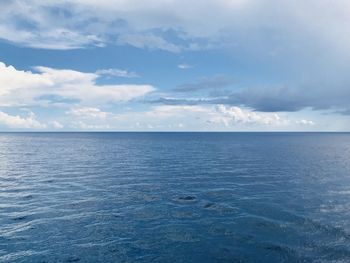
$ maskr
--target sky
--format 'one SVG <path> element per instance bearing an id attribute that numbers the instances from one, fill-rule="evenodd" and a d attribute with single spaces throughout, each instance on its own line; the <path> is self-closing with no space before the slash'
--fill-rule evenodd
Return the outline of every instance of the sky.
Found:
<path id="1" fill-rule="evenodd" d="M 0 0 L 0 131 L 350 131 L 350 2 L 345 0 L 200 0 L 11 0 Z"/>

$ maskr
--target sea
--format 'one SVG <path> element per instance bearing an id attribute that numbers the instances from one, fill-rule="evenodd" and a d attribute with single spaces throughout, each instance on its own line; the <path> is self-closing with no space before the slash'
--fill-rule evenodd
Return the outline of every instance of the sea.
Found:
<path id="1" fill-rule="evenodd" d="M 0 133 L 0 262 L 178 262 L 350 262 L 350 133 L 167 133 L 120 132 L 116 133 Z"/>

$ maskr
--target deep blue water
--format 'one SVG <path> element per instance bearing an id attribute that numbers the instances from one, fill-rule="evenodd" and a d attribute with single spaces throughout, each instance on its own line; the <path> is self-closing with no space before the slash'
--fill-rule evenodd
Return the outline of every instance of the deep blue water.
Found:
<path id="1" fill-rule="evenodd" d="M 1 133 L 0 138 L 0 262 L 350 262 L 350 134 L 344 133 Z"/>

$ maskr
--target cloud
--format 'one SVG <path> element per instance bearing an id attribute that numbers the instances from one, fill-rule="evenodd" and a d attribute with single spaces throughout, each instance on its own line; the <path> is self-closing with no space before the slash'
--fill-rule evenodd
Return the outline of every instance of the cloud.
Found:
<path id="1" fill-rule="evenodd" d="M 112 69 L 112 68 L 110 69 L 105 69 L 97 70 L 95 73 L 100 76 L 104 76 L 103 75 L 112 77 L 116 77 L 131 78 L 139 77 L 139 75 L 134 72 L 131 72 L 127 70 L 116 69 Z"/>
<path id="2" fill-rule="evenodd" d="M 2 111 L 0 111 L 0 125 L 3 125 L 8 128 L 19 129 L 44 129 L 48 126 L 45 124 L 40 123 L 36 118 L 35 114 L 33 112 L 29 112 L 28 116 L 24 117 L 22 117 L 18 115 L 11 115 L 6 113 Z"/>
<path id="3" fill-rule="evenodd" d="M 140 48 L 144 48 L 152 50 L 158 49 L 176 53 L 178 53 L 181 51 L 181 47 L 178 46 L 170 42 L 166 41 L 163 37 L 152 34 L 123 34 L 118 37 L 118 43 L 121 44 L 128 44 L 135 47 Z"/>
<path id="4" fill-rule="evenodd" d="M 168 105 L 189 105 L 222 104 L 232 106 L 243 106 L 257 111 L 266 112 L 294 112 L 309 108 L 316 110 L 333 110 L 333 112 L 346 115 L 350 109 L 348 99 L 350 96 L 350 89 L 334 84 L 332 89 L 327 86 L 325 87 L 319 86 L 318 90 L 315 90 L 314 86 L 291 87 L 285 86 L 264 86 L 249 88 L 242 88 L 236 91 L 225 91 L 226 94 L 214 94 L 214 96 L 186 98 L 176 97 L 162 97 L 148 102 Z M 186 91 L 190 92 L 198 90 L 202 87 L 207 87 L 200 85 L 180 86 L 180 92 Z M 222 96 L 215 96 L 216 95 L 224 95 Z"/>
<path id="5" fill-rule="evenodd" d="M 215 49 L 227 55 L 227 60 L 233 60 L 246 77 L 262 84 L 263 88 L 251 88 L 247 91 L 228 93 L 222 101 L 213 100 L 213 104 L 240 105 L 263 111 L 295 111 L 309 107 L 317 109 L 335 108 L 346 113 L 349 109 L 346 99 L 349 95 L 350 27 L 343 26 L 350 23 L 350 2 L 337 0 L 331 2 L 327 0 L 293 1 L 265 0 L 260 1 L 246 0 L 205 0 L 201 1 L 169 0 L 165 1 L 147 0 L 141 2 L 136 0 L 75 0 L 53 1 L 29 0 L 17 1 L 3 1 L 0 5 L 0 35 L 2 39 L 21 45 L 38 48 L 65 49 L 83 48 L 93 46 L 120 45 L 129 45 L 146 50 L 160 50 L 176 53 L 194 51 L 205 49 Z M 178 87 L 178 92 L 183 92 L 200 90 L 197 82 L 187 87 Z M 110 70 L 100 74 L 121 76 L 125 73 Z M 289 88 L 276 88 L 275 85 L 286 86 Z"/>
<path id="6" fill-rule="evenodd" d="M 302 119 L 297 121 L 296 120 L 296 124 L 305 125 L 315 125 L 315 123 L 313 121 L 309 120 Z"/>
<path id="7" fill-rule="evenodd" d="M 336 111 L 333 113 L 340 114 L 346 116 L 350 115 L 350 106 L 349 108 L 341 110 Z"/>
<path id="8" fill-rule="evenodd" d="M 53 126 L 53 129 L 63 129 L 64 127 L 64 125 L 57 121 L 52 121 L 49 123 L 52 128 Z"/>
<path id="9" fill-rule="evenodd" d="M 79 108 L 74 108 L 70 109 L 67 113 L 68 114 L 75 116 L 86 118 L 95 118 L 104 119 L 108 117 L 111 113 L 106 112 L 99 110 L 101 109 L 90 107 L 81 107 Z"/>
<path id="10" fill-rule="evenodd" d="M 318 43 L 330 44 L 334 48 L 343 48 L 348 49 L 350 39 L 348 28 L 343 26 L 349 23 L 349 3 L 345 1 L 335 1 L 319 0 L 282 2 L 278 0 L 264 0 L 260 1 L 246 0 L 205 0 L 201 1 L 169 0 L 160 2 L 155 0 L 138 1 L 134 0 L 105 0 L 101 1 L 89 0 L 54 0 L 50 1 L 32 0 L 20 0 L 16 1 L 2 1 L 0 11 L 0 34 L 2 38 L 10 41 L 32 47 L 65 49 L 91 46 L 99 46 L 114 43 L 130 44 L 141 48 L 158 48 L 177 53 L 181 48 L 172 41 L 167 41 L 163 38 L 169 30 L 176 32 L 176 37 L 186 41 L 181 46 L 191 48 L 203 46 L 203 41 L 213 43 L 215 47 L 220 43 L 225 45 L 246 47 L 251 48 L 253 41 L 257 42 L 261 48 L 253 51 L 265 51 L 270 54 L 279 54 L 284 52 L 285 48 L 292 50 L 301 45 L 309 48 Z M 303 36 L 312 41 L 310 46 L 303 41 Z"/>
<path id="11" fill-rule="evenodd" d="M 129 126 L 130 129 L 146 130 L 151 128 L 157 130 L 225 130 L 229 131 L 236 130 L 280 130 L 307 129 L 315 124 L 311 120 L 292 118 L 282 114 L 257 112 L 245 108 L 237 107 L 230 107 L 223 105 L 209 105 L 205 106 L 201 105 L 163 105 L 159 106 L 153 106 L 150 110 L 139 112 L 127 112 L 121 113 L 113 118 L 119 127 L 124 127 L 134 123 L 134 126 Z"/>
<path id="12" fill-rule="evenodd" d="M 105 45 L 102 39 L 95 35 L 85 35 L 77 30 L 76 32 L 63 28 L 52 28 L 45 29 L 35 32 L 30 32 L 23 29 L 17 29 L 12 25 L 8 25 L 0 24 L 0 34 L 1 38 L 14 43 L 22 45 L 27 47 L 45 49 L 62 50 L 77 49 L 88 46 L 95 46 L 102 47 Z"/>
<path id="13" fill-rule="evenodd" d="M 220 115 L 212 121 L 223 122 L 227 127 L 230 122 L 241 123 L 255 124 L 272 125 L 284 125 L 288 124 L 288 120 L 284 120 L 276 113 L 272 114 L 268 113 L 261 113 L 248 110 L 237 107 L 227 107 L 223 105 L 219 105 L 215 108 Z"/>
<path id="14" fill-rule="evenodd" d="M 190 65 L 185 63 L 182 63 L 177 66 L 179 69 L 189 69 L 194 67 Z"/>
<path id="15" fill-rule="evenodd" d="M 237 107 L 228 107 L 223 105 L 199 106 L 161 105 L 163 106 L 154 106 L 147 110 L 141 111 L 135 111 L 129 110 L 116 114 L 103 111 L 99 108 L 85 107 L 75 107 L 66 112 L 66 116 L 58 116 L 64 123 L 56 119 L 47 121 L 46 123 L 39 121 L 34 113 L 30 111 L 27 116 L 11 115 L 0 111 L 0 125 L 4 127 L 12 129 L 57 130 L 63 129 L 68 130 L 98 130 L 102 131 L 115 130 L 223 130 L 227 131 L 238 130 L 287 130 L 299 128 L 307 130 L 310 126 L 316 125 L 313 121 L 305 119 L 292 119 L 287 116 L 275 113 L 267 113 L 255 112 L 248 109 Z"/>
<path id="16" fill-rule="evenodd" d="M 105 131 L 113 129 L 113 128 L 111 125 L 107 124 L 90 124 L 86 123 L 83 121 L 79 120 L 79 121 L 71 123 L 71 128 L 86 131 L 90 130 L 99 131 Z"/>
<path id="17" fill-rule="evenodd" d="M 34 68 L 36 72 L 30 71 L 24 71 L 18 70 L 11 66 L 7 66 L 0 62 L 0 106 L 17 106 L 40 105 L 51 102 L 60 101 L 60 103 L 78 102 L 83 105 L 91 105 L 124 102 L 132 100 L 143 96 L 155 90 L 151 85 L 135 85 L 131 84 L 111 85 L 102 85 L 96 84 L 96 79 L 100 76 L 95 73 L 86 73 L 72 70 L 62 69 L 55 69 L 41 66 Z"/>
<path id="18" fill-rule="evenodd" d="M 156 0 L 63 0 L 19 0 L 15 1 L 2 1 L 0 5 L 0 38 L 20 46 L 49 49 L 71 49 L 117 45 L 127 45 L 146 50 L 159 50 L 178 54 L 208 49 L 218 51 L 217 56 L 225 56 L 230 63 L 221 63 L 234 72 L 247 83 L 234 90 L 227 90 L 232 83 L 224 79 L 208 77 L 179 86 L 173 92 L 152 101 L 170 106 L 210 106 L 222 104 L 228 107 L 237 107 L 259 112 L 293 112 L 305 109 L 322 110 L 330 110 L 339 114 L 347 115 L 350 111 L 348 100 L 350 93 L 349 61 L 350 57 L 350 27 L 344 26 L 350 23 L 350 3 L 342 0 L 331 1 L 327 0 L 293 1 L 267 0 L 258 1 L 248 0 L 168 0 L 160 2 Z M 98 77 L 131 77 L 133 72 L 116 69 L 104 69 L 91 73 L 44 67 L 37 67 L 29 71 L 22 71 L 0 63 L 0 106 L 37 105 L 64 105 L 97 108 L 101 105 L 124 102 L 140 98 L 156 90 L 150 85 L 98 85 Z M 201 97 L 188 96 L 192 92 L 201 92 Z M 185 69 L 188 64 L 180 64 L 178 68 Z M 212 94 L 218 90 L 222 90 L 221 94 Z M 207 97 L 202 96 L 205 92 L 210 93 Z M 216 68 L 215 63 L 209 68 Z"/>
<path id="19" fill-rule="evenodd" d="M 185 105 L 189 105 L 194 106 L 192 105 L 196 105 L 215 104 L 213 103 L 214 99 L 212 98 L 185 98 L 167 97 L 161 97 L 159 98 L 145 101 L 146 103 L 155 104 L 161 104 L 177 106 Z"/>

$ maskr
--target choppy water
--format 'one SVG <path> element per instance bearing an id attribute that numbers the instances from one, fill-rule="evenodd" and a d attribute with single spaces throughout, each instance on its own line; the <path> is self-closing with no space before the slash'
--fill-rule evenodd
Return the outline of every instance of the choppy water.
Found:
<path id="1" fill-rule="evenodd" d="M 310 133 L 291 134 L 286 133 L 58 133 L 2 133 L 0 137 L 0 262 L 350 262 L 350 134 Z"/>

